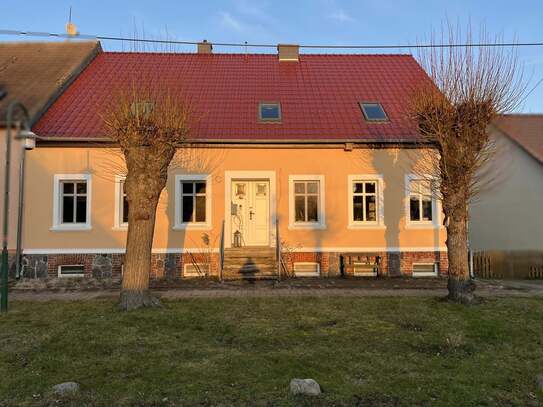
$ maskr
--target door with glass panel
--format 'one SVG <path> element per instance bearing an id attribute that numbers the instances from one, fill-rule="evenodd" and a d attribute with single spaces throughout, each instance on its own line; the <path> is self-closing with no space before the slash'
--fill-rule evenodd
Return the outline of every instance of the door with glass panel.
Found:
<path id="1" fill-rule="evenodd" d="M 231 211 L 232 233 L 232 246 L 254 246 L 269 245 L 269 205 L 269 180 L 236 180 L 232 182 L 232 207 Z"/>

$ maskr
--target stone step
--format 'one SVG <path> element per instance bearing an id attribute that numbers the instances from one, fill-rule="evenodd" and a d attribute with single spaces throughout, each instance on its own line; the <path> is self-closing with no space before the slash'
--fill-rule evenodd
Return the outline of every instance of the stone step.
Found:
<path id="1" fill-rule="evenodd" d="M 235 251 L 231 252 L 226 250 L 224 254 L 225 258 L 239 258 L 262 257 L 270 257 L 275 258 L 275 251 Z"/>
<path id="2" fill-rule="evenodd" d="M 264 273 L 266 272 L 273 273 L 276 271 L 276 267 L 273 265 L 259 266 L 253 265 L 248 266 L 244 266 L 240 267 L 234 266 L 225 266 L 222 272 L 231 274 L 234 273 Z"/>

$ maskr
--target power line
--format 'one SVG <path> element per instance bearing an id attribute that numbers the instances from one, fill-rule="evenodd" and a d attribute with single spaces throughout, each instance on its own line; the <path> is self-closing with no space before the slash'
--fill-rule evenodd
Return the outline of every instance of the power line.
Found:
<path id="1" fill-rule="evenodd" d="M 444 48 L 475 47 L 518 47 L 543 46 L 543 42 L 504 42 L 502 43 L 465 43 L 443 44 L 413 44 L 415 45 L 402 44 L 390 45 L 392 44 L 370 45 L 336 45 L 300 44 L 299 47 L 309 49 L 399 49 Z M 164 40 L 154 39 L 142 39 L 126 37 L 81 34 L 73 35 L 58 33 L 27 31 L 0 29 L 0 35 L 15 35 L 37 37 L 46 37 L 72 39 L 82 39 L 93 40 L 139 42 L 161 44 L 198 45 L 199 41 Z M 214 46 L 237 47 L 276 48 L 278 44 L 263 44 L 237 43 L 211 42 Z"/>
<path id="2" fill-rule="evenodd" d="M 541 83 L 543 83 L 543 76 L 532 88 L 529 92 L 527 92 L 519 103 L 519 104 L 524 102 L 530 95 L 532 93 L 536 90 Z"/>

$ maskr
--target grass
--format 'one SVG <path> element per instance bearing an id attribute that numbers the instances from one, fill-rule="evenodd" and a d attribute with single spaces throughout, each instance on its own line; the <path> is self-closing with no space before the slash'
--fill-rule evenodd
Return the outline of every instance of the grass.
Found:
<path id="1" fill-rule="evenodd" d="M 492 299 L 473 307 L 465 307 L 427 298 L 252 298 L 188 299 L 165 302 L 165 308 L 120 313 L 112 300 L 83 302 L 13 303 L 9 314 L 0 316 L 0 406 L 89 405 L 94 406 L 253 405 L 476 406 L 541 406 L 543 394 L 536 391 L 535 376 L 543 373 L 543 301 L 536 299 Z M 288 392 L 289 380 L 294 377 L 313 378 L 321 384 L 324 394 L 317 398 L 292 397 Z M 59 400 L 51 392 L 51 386 L 64 381 L 77 381 L 83 386 L 79 396 Z"/>

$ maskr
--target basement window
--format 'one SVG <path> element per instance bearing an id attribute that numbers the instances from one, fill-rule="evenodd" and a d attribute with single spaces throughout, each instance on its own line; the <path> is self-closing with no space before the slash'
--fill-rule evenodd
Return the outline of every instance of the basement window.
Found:
<path id="1" fill-rule="evenodd" d="M 58 267 L 58 277 L 83 277 L 85 269 L 84 265 L 62 265 Z"/>
<path id="2" fill-rule="evenodd" d="M 296 277 L 318 277 L 320 274 L 320 264 L 313 262 L 294 262 L 294 272 Z"/>
<path id="3" fill-rule="evenodd" d="M 360 106 L 366 121 L 385 122 L 389 120 L 381 104 L 379 103 L 360 102 Z"/>
<path id="4" fill-rule="evenodd" d="M 414 263 L 412 267 L 414 267 L 412 269 L 413 277 L 430 277 L 437 276 L 437 263 Z"/>
<path id="5" fill-rule="evenodd" d="M 261 102 L 259 105 L 259 120 L 263 122 L 281 122 L 281 110 L 280 103 L 276 102 Z"/>
<path id="6" fill-rule="evenodd" d="M 210 269 L 209 265 L 201 263 L 188 263 L 190 264 L 185 264 L 183 270 L 183 277 L 187 278 L 192 277 L 204 277 L 209 273 L 209 269 Z"/>

